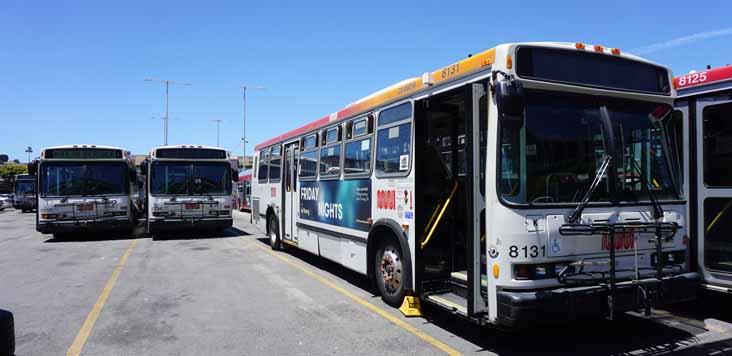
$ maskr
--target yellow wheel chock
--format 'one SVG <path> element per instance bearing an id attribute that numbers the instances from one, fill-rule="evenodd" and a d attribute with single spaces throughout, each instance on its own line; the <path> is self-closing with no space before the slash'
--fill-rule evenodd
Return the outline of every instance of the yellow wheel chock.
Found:
<path id="1" fill-rule="evenodd" d="M 420 317 L 422 316 L 421 312 L 421 308 L 420 299 L 414 296 L 405 296 L 402 306 L 399 309 L 402 314 L 407 317 Z"/>

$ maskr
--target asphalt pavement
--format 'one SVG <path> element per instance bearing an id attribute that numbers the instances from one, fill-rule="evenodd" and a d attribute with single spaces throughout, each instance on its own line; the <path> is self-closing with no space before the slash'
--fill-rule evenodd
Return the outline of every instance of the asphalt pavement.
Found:
<path id="1" fill-rule="evenodd" d="M 17 355 L 394 355 L 495 354 L 656 355 L 670 353 L 700 355 L 732 354 L 732 315 L 728 306 L 731 296 L 712 296 L 668 310 L 655 311 L 651 317 L 627 314 L 614 321 L 596 320 L 509 333 L 486 327 L 478 327 L 454 315 L 424 306 L 424 317 L 406 318 L 370 293 L 365 277 L 313 255 L 292 249 L 282 252 L 271 252 L 265 236 L 248 224 L 248 214 L 235 213 L 235 227 L 219 235 L 183 234 L 160 237 L 80 236 L 71 240 L 58 241 L 34 231 L 35 215 L 8 209 L 0 214 L 0 308 L 14 312 L 16 321 Z"/>

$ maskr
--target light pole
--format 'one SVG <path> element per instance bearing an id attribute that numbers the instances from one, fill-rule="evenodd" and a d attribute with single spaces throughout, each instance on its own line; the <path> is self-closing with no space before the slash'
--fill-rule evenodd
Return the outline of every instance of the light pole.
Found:
<path id="1" fill-rule="evenodd" d="M 242 159 L 243 163 L 242 171 L 245 167 L 246 163 L 246 150 L 247 146 L 246 133 L 246 94 L 248 86 L 244 83 L 241 87 L 243 91 L 243 134 L 242 138 L 243 146 L 243 155 Z M 264 90 L 267 89 L 263 86 L 253 86 L 252 89 L 255 90 Z"/>
<path id="2" fill-rule="evenodd" d="M 28 146 L 26 150 L 25 151 L 27 154 L 28 152 L 28 162 L 31 162 L 31 154 L 33 151 L 31 146 Z"/>
<path id="3" fill-rule="evenodd" d="M 213 119 L 212 122 L 216 122 L 217 124 L 217 143 L 216 147 L 220 147 L 220 123 L 223 121 L 220 119 Z"/>
<path id="4" fill-rule="evenodd" d="M 143 79 L 146 81 L 158 81 L 165 84 L 165 117 L 163 118 L 164 122 L 164 145 L 167 146 L 168 144 L 168 128 L 169 114 L 168 110 L 169 96 L 169 88 L 170 84 L 188 85 L 188 86 L 193 84 L 190 82 L 186 82 L 169 80 L 165 80 L 156 78 L 151 78 L 150 77 Z"/>

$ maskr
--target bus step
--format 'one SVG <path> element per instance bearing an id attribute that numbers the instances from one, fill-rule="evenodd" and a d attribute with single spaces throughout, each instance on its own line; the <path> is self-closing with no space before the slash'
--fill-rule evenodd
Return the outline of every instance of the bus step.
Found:
<path id="1" fill-rule="evenodd" d="M 454 313 L 462 316 L 467 318 L 467 299 L 459 295 L 449 292 L 445 293 L 428 295 L 425 299 L 428 302 L 437 306 L 448 310 Z"/>
<path id="2" fill-rule="evenodd" d="M 463 297 L 467 299 L 468 291 L 468 284 L 467 271 L 460 271 L 456 272 L 451 272 L 451 284 L 453 293 Z M 487 277 L 485 274 L 481 274 L 481 293 L 485 298 L 487 290 Z"/>
<path id="3" fill-rule="evenodd" d="M 468 284 L 467 271 L 460 271 L 456 272 L 451 272 L 451 287 L 452 293 L 457 295 L 463 298 L 467 298 L 468 294 Z"/>

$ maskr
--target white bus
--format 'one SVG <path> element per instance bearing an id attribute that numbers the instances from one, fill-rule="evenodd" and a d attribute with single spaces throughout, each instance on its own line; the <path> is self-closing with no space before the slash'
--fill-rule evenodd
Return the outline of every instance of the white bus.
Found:
<path id="1" fill-rule="evenodd" d="M 141 173 L 144 177 L 146 189 L 145 196 L 147 220 L 147 232 L 151 234 L 199 229 L 221 231 L 232 226 L 232 216 L 233 202 L 232 183 L 236 180 L 238 163 L 226 149 L 196 145 L 177 145 L 160 147 L 152 149 L 148 157 L 141 165 Z"/>
<path id="2" fill-rule="evenodd" d="M 678 140 L 685 147 L 686 177 L 685 181 L 689 197 L 690 234 L 695 250 L 694 257 L 703 278 L 702 286 L 708 289 L 732 294 L 732 65 L 723 67 L 694 72 L 674 78 L 674 83 L 678 90 L 677 117 L 685 119 L 684 130 L 686 135 Z"/>
<path id="3" fill-rule="evenodd" d="M 36 231 L 56 237 L 62 237 L 72 233 L 101 231 L 130 233 L 135 223 L 135 208 L 131 198 L 136 192 L 136 172 L 129 152 L 122 148 L 85 144 L 50 147 L 42 150 L 39 160 L 32 164 L 31 175 L 37 171 L 38 182 Z"/>
<path id="4" fill-rule="evenodd" d="M 34 175 L 26 174 L 15 175 L 13 194 L 13 208 L 20 210 L 24 213 L 28 211 L 32 211 L 36 209 L 37 200 L 36 191 L 36 178 Z"/>
<path id="5" fill-rule="evenodd" d="M 699 276 L 688 271 L 684 196 L 680 190 L 676 158 L 670 151 L 663 123 L 670 117 L 675 94 L 669 69 L 615 49 L 576 43 L 522 43 L 501 45 L 416 78 L 406 80 L 364 98 L 331 115 L 256 145 L 252 212 L 254 223 L 268 234 L 272 247 L 294 246 L 326 258 L 367 276 L 387 304 L 399 306 L 410 295 L 477 322 L 517 328 L 555 321 L 614 315 L 619 312 L 694 298 Z"/>

